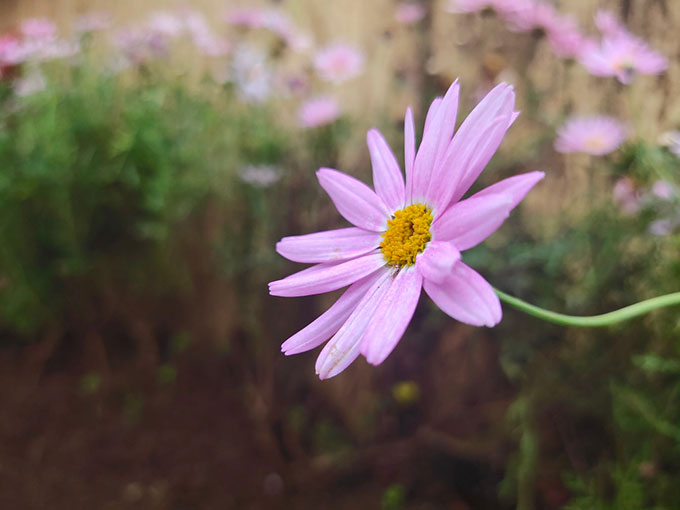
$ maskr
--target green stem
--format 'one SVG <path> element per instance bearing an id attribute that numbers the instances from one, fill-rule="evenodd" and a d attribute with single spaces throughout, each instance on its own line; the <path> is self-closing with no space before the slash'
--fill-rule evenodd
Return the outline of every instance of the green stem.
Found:
<path id="1" fill-rule="evenodd" d="M 659 308 L 680 304 L 680 292 L 673 293 L 645 300 L 612 312 L 593 316 L 574 316 L 553 312 L 530 304 L 494 288 L 496 293 L 502 301 L 528 314 L 543 320 L 561 325 L 581 327 L 600 327 L 609 326 L 642 315 Z"/>

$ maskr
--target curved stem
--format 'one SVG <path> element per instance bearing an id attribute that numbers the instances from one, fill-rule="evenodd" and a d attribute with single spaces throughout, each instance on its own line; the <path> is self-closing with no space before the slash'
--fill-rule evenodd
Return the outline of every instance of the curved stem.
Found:
<path id="1" fill-rule="evenodd" d="M 680 292 L 673 293 L 645 300 L 609 313 L 592 316 L 574 316 L 553 312 L 528 303 L 494 288 L 500 300 L 530 315 L 546 321 L 561 325 L 581 327 L 602 327 L 612 325 L 647 313 L 655 309 L 680 304 Z"/>

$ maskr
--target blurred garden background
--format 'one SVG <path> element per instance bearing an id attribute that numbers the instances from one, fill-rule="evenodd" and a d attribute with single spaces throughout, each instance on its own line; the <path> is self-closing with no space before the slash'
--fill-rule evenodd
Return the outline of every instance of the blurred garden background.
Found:
<path id="1" fill-rule="evenodd" d="M 359 360 L 334 379 L 320 381 L 313 370 L 317 352 L 285 357 L 279 345 L 322 313 L 339 294 L 290 299 L 268 296 L 267 284 L 303 267 L 279 257 L 273 247 L 281 237 L 347 226 L 315 179 L 318 167 L 334 167 L 369 183 L 371 166 L 365 139 L 368 128 L 379 128 L 402 163 L 404 111 L 412 105 L 419 140 L 429 103 L 459 77 L 462 91 L 459 121 L 499 81 L 514 84 L 520 114 L 474 189 L 522 172 L 541 170 L 547 175 L 489 240 L 464 254 L 464 259 L 496 287 L 540 306 L 577 315 L 595 315 L 680 288 L 680 38 L 680 2 L 669 0 L 474 1 L 282 0 L 277 2 L 6 0 L 0 5 L 0 509 L 220 509 L 229 508 L 670 510 L 680 508 L 680 309 L 668 308 L 611 328 L 581 329 L 549 325 L 505 306 L 503 321 L 493 329 L 469 327 L 446 316 L 424 295 L 400 346 L 377 368 Z M 588 123 L 567 143 L 569 119 L 606 115 L 615 125 L 588 138 Z M 632 41 L 630 52 L 607 69 L 610 39 Z"/>

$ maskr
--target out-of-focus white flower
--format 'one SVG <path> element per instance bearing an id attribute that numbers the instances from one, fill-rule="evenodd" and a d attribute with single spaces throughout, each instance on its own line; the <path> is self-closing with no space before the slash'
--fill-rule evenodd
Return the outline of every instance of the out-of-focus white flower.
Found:
<path id="1" fill-rule="evenodd" d="M 265 53 L 259 49 L 253 46 L 244 44 L 236 48 L 232 63 L 232 78 L 237 88 L 239 94 L 245 101 L 250 102 L 261 103 L 268 99 L 271 93 L 272 73 L 268 63 Z"/>
<path id="2" fill-rule="evenodd" d="M 47 84 L 45 76 L 37 69 L 31 71 L 25 76 L 14 81 L 13 85 L 14 91 L 17 96 L 27 96 L 43 90 L 46 88 Z"/>
<path id="3" fill-rule="evenodd" d="M 669 131 L 662 134 L 659 140 L 660 144 L 668 147 L 669 150 L 674 154 L 680 157 L 680 131 Z"/>
<path id="4" fill-rule="evenodd" d="M 281 169 L 273 165 L 262 164 L 258 165 L 248 165 L 240 169 L 238 173 L 241 180 L 251 185 L 262 188 L 268 187 L 279 180 L 282 174 Z"/>

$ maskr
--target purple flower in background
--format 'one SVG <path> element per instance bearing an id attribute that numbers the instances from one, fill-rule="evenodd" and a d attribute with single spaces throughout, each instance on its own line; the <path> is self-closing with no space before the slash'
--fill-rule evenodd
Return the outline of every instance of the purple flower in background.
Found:
<path id="1" fill-rule="evenodd" d="M 627 84 L 631 82 L 635 74 L 659 74 L 667 69 L 668 61 L 664 56 L 649 47 L 646 42 L 632 34 L 608 11 L 598 11 L 595 18 L 596 24 L 603 34 L 603 39 L 599 43 L 590 43 L 582 52 L 579 59 L 582 65 L 592 74 L 598 76 L 614 76 L 622 83 Z"/>
<path id="2" fill-rule="evenodd" d="M 445 96 L 434 100 L 427 115 L 422 141 L 417 151 L 411 110 L 407 109 L 405 121 L 405 182 L 395 157 L 381 134 L 373 128 L 367 134 L 375 191 L 360 181 L 336 170 L 322 168 L 317 173 L 318 179 L 343 217 L 352 223 L 353 227 L 283 238 L 277 245 L 277 251 L 289 260 L 316 265 L 269 284 L 271 295 L 289 297 L 319 294 L 350 286 L 343 295 L 319 318 L 284 342 L 281 349 L 288 355 L 310 350 L 330 339 L 321 352 L 315 366 L 322 380 L 337 375 L 362 353 L 371 364 L 380 364 L 396 346 L 410 321 L 423 289 L 446 314 L 468 324 L 492 327 L 500 321 L 502 314 L 499 298 L 483 277 L 461 261 L 460 252 L 478 245 L 499 227 L 531 188 L 545 175 L 541 172 L 532 172 L 505 179 L 461 201 L 496 150 L 516 115 L 514 109 L 515 95 L 511 85 L 499 84 L 481 101 L 454 134 L 458 104 L 459 87 L 457 82 L 450 87 Z"/>
<path id="3" fill-rule="evenodd" d="M 613 117 L 603 116 L 584 117 L 572 116 L 558 130 L 554 147 L 558 152 L 567 153 L 580 152 L 600 156 L 610 153 L 617 149 L 628 137 L 628 129 L 619 121 Z"/>
<path id="4" fill-rule="evenodd" d="M 401 2 L 396 6 L 395 15 L 396 21 L 403 24 L 414 24 L 422 20 L 427 12 L 421 4 L 410 2 Z"/>
<path id="5" fill-rule="evenodd" d="M 329 124 L 337 120 L 340 114 L 340 106 L 337 100 L 331 97 L 324 96 L 311 99 L 302 104 L 298 113 L 298 119 L 301 127 L 306 128 L 313 128 Z"/>
<path id="6" fill-rule="evenodd" d="M 342 44 L 335 44 L 326 47 L 319 51 L 316 56 L 314 61 L 318 74 L 323 80 L 334 83 L 341 83 L 357 76 L 363 71 L 364 65 L 364 57 L 362 53 L 353 46 Z"/>

